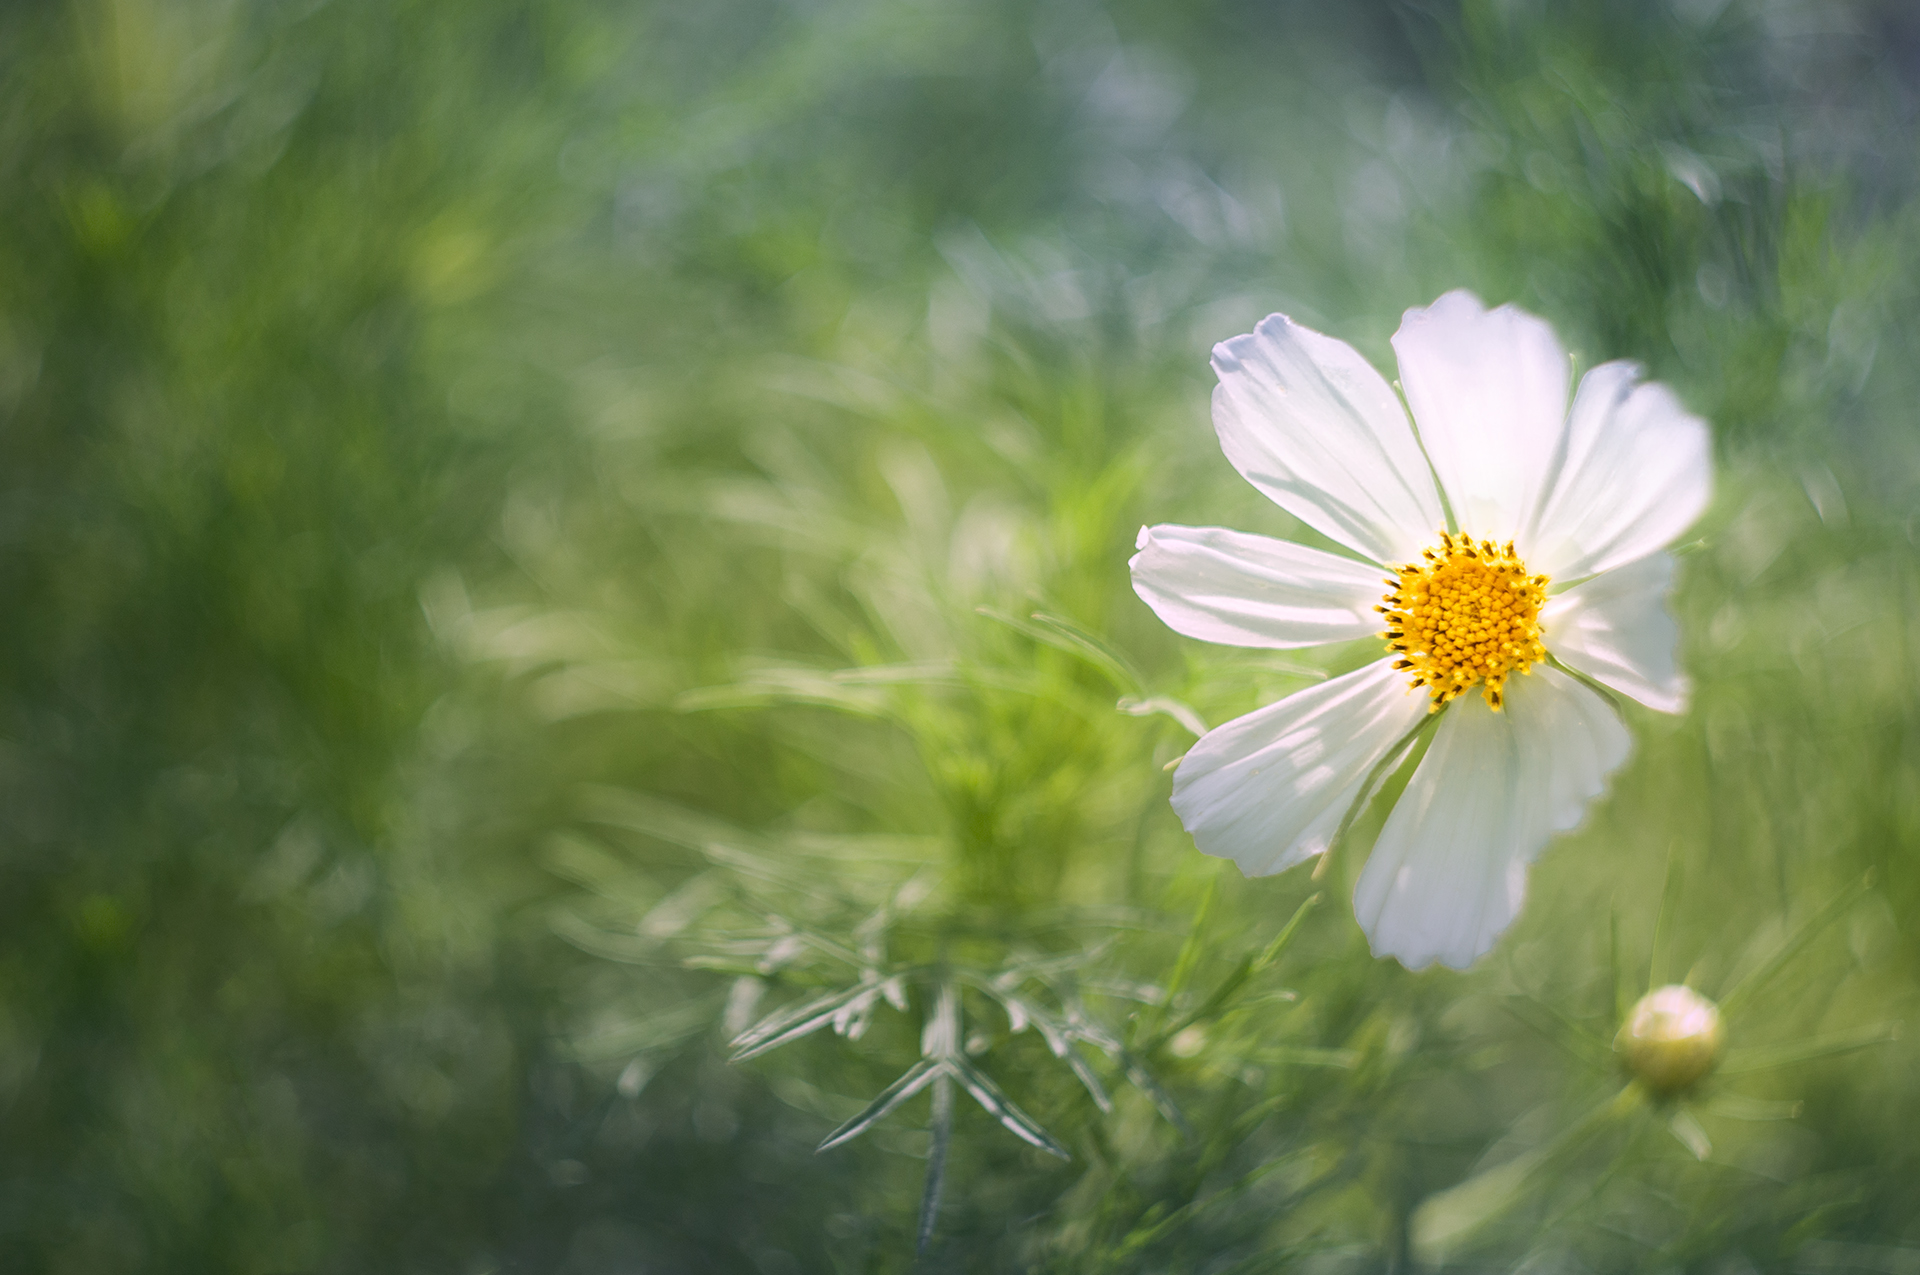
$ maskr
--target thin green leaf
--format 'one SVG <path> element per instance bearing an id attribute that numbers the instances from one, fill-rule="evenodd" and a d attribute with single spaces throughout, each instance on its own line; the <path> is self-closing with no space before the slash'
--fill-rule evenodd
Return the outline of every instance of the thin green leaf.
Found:
<path id="1" fill-rule="evenodd" d="M 1548 666 L 1568 676 L 1592 691 L 1613 709 L 1616 714 L 1623 717 L 1627 715 L 1627 709 L 1622 699 L 1611 687 L 1592 676 L 1564 663 L 1549 651 L 1547 658 Z M 1564 588 L 1570 588 L 1585 581 L 1567 581 Z"/>
<path id="2" fill-rule="evenodd" d="M 1680 888 L 1682 864 L 1677 841 L 1670 845 L 1661 902 L 1656 917 L 1649 968 L 1648 992 L 1666 985 L 1666 957 Z"/>
<path id="3" fill-rule="evenodd" d="M 1254 957 L 1241 957 L 1230 972 L 1207 998 L 1193 1009 L 1155 1032 L 1151 1038 L 1142 1042 L 1139 1047 L 1143 1054 L 1152 1055 L 1190 1026 L 1217 1013 L 1227 1001 L 1249 978 Z"/>
<path id="4" fill-rule="evenodd" d="M 1530 1190 L 1550 1176 L 1545 1171 L 1607 1125 L 1625 1119 L 1641 1106 L 1646 1097 L 1638 1085 L 1627 1085 L 1544 1145 L 1428 1197 L 1415 1209 L 1408 1223 L 1411 1252 L 1421 1265 L 1439 1266 L 1472 1242 L 1485 1225 L 1512 1208 Z"/>
<path id="5" fill-rule="evenodd" d="M 556 936 L 592 955 L 628 964 L 673 964 L 658 941 L 623 932 L 607 930 L 568 910 L 561 910 L 554 914 L 551 924 Z"/>
<path id="6" fill-rule="evenodd" d="M 1258 1061 L 1271 1065 L 1289 1065 L 1320 1066 L 1349 1070 L 1358 1065 L 1362 1054 L 1354 1049 L 1283 1046 L 1261 1051 L 1257 1055 Z"/>
<path id="7" fill-rule="evenodd" d="M 659 893 L 649 877 L 597 840 L 562 831 L 547 838 L 540 848 L 540 862 L 549 871 L 604 898 L 628 904 L 639 897 L 658 897 Z"/>
<path id="8" fill-rule="evenodd" d="M 1067 618 L 1035 611 L 1030 617 L 1034 623 L 1060 635 L 1074 649 L 1090 662 L 1102 669 L 1124 695 L 1139 696 L 1143 694 L 1143 679 L 1127 657 L 1100 637 Z"/>
<path id="9" fill-rule="evenodd" d="M 1403 765 L 1417 764 L 1446 710 L 1442 709 L 1428 713 L 1383 755 L 1369 772 L 1343 816 L 1312 874 L 1313 880 L 1319 880 L 1327 871 L 1336 852 L 1340 851 L 1352 826 L 1380 793 L 1384 786 Z"/>
<path id="10" fill-rule="evenodd" d="M 1244 1197 L 1246 1192 L 1274 1173 L 1297 1165 L 1315 1155 L 1315 1148 L 1303 1148 L 1289 1154 L 1278 1156 L 1257 1166 L 1232 1183 L 1204 1198 L 1195 1200 L 1166 1212 L 1150 1209 L 1119 1246 L 1118 1253 L 1122 1255 L 1138 1252 L 1179 1228 L 1214 1213 Z M 1306 1186 L 1310 1190 L 1315 1180 L 1323 1180 L 1338 1169 L 1335 1160 L 1326 1170 L 1312 1175 Z"/>
<path id="11" fill-rule="evenodd" d="M 1610 966 L 1614 1021 L 1616 1025 L 1624 1023 L 1631 1009 L 1633 998 L 1629 990 L 1621 946 L 1619 909 L 1616 901 L 1610 908 Z"/>
<path id="12" fill-rule="evenodd" d="M 1168 990 L 1149 983 L 1143 983 L 1124 979 L 1090 976 L 1081 981 L 1080 986 L 1087 991 L 1107 996 L 1131 1000 L 1151 1006 L 1165 1007 L 1169 999 Z"/>
<path id="13" fill-rule="evenodd" d="M 592 785 L 582 788 L 580 799 L 581 816 L 589 821 L 629 829 L 663 842 L 698 851 L 710 840 L 739 834 L 732 825 L 667 801 L 628 789 L 604 785 Z"/>
<path id="14" fill-rule="evenodd" d="M 1023 1111 L 988 1077 L 963 1056 L 955 1056 L 945 1060 L 945 1066 L 976 1102 L 1010 1131 L 1032 1145 L 1063 1160 L 1071 1160 L 1071 1154 L 1041 1126 Z"/>
<path id="15" fill-rule="evenodd" d="M 701 854 L 714 864 L 727 868 L 750 884 L 755 881 L 775 884 L 783 887 L 812 887 L 815 883 L 770 855 L 757 850 L 745 848 L 742 840 L 715 838 L 705 841 L 699 848 Z"/>
<path id="16" fill-rule="evenodd" d="M 1617 1064 L 1617 1058 L 1606 1040 L 1594 1034 L 1551 1004 L 1532 996 L 1511 996 L 1506 998 L 1504 1007 L 1519 1020 L 1570 1054 L 1592 1065 L 1610 1068 Z"/>
<path id="17" fill-rule="evenodd" d="M 1138 698 L 1144 695 L 1143 685 L 1128 661 L 1097 638 L 1067 621 L 1037 612 L 1029 621 L 989 607 L 977 607 L 976 613 L 1008 626 L 1037 642 L 1079 657 L 1099 670 L 1122 695 Z"/>
<path id="18" fill-rule="evenodd" d="M 637 935 L 654 940 L 670 938 L 683 932 L 704 914 L 717 905 L 726 896 L 726 886 L 710 872 L 702 872 L 686 881 L 645 913 L 635 927 Z"/>
<path id="19" fill-rule="evenodd" d="M 1321 901 L 1322 895 L 1316 892 L 1303 901 L 1289 920 L 1277 935 L 1255 959 L 1252 966 L 1252 972 L 1258 972 L 1273 964 L 1289 944 L 1306 917 Z"/>
<path id="20" fill-rule="evenodd" d="M 1251 977 L 1274 963 L 1290 942 L 1307 915 L 1320 901 L 1321 895 L 1317 892 L 1303 901 L 1273 940 L 1257 955 L 1242 959 L 1201 1005 L 1184 1015 L 1173 1024 L 1157 1031 L 1151 1041 L 1142 1045 L 1142 1052 L 1150 1054 L 1189 1026 L 1217 1014 Z M 1197 914 L 1195 936 L 1201 918 Z"/>
<path id="21" fill-rule="evenodd" d="M 1132 1051 L 1120 1050 L 1118 1057 L 1128 1080 L 1150 1100 L 1163 1117 L 1171 1123 L 1184 1139 L 1191 1140 L 1194 1135 L 1193 1127 L 1172 1097 Z"/>
<path id="22" fill-rule="evenodd" d="M 827 675 L 836 684 L 855 686 L 910 684 L 926 684 L 964 686 L 967 681 L 950 661 L 924 663 L 857 666 L 839 669 Z"/>
<path id="23" fill-rule="evenodd" d="M 636 791 L 603 785 L 590 785 L 581 789 L 580 807 L 583 820 L 633 831 L 663 843 L 679 846 L 743 876 L 818 893 L 816 880 L 785 865 L 778 856 L 784 850 L 725 822 Z"/>
<path id="24" fill-rule="evenodd" d="M 1103 1113 L 1112 1113 L 1113 1102 L 1100 1080 L 1084 1057 L 1076 1050 L 1069 1048 L 1062 1056 L 1075 1075 Z"/>
<path id="25" fill-rule="evenodd" d="M 959 1054 L 961 1037 L 958 993 L 955 983 L 949 979 L 943 979 L 937 987 L 934 1010 L 923 1023 L 921 1047 L 923 1056 L 937 1058 L 949 1058 Z"/>
<path id="26" fill-rule="evenodd" d="M 1670 1131 L 1698 1160 L 1705 1161 L 1712 1154 L 1712 1143 L 1706 1132 L 1695 1117 L 1685 1107 L 1678 1107 L 1670 1115 L 1667 1124 Z"/>
<path id="27" fill-rule="evenodd" d="M 1195 736 L 1206 735 L 1208 728 L 1206 723 L 1193 708 L 1181 701 L 1168 696 L 1157 696 L 1144 699 L 1128 696 L 1117 701 L 1116 708 L 1123 713 L 1138 717 L 1163 714 L 1173 719 Z"/>
<path id="28" fill-rule="evenodd" d="M 932 1237 L 939 1211 L 951 1139 L 953 1112 L 952 1078 L 943 1069 L 935 1071 L 932 1099 L 931 1143 L 917 1231 L 916 1255 L 924 1255 Z"/>
<path id="29" fill-rule="evenodd" d="M 746 670 L 735 683 L 688 689 L 670 702 L 675 711 L 692 712 L 741 707 L 759 707 L 779 703 L 815 704 L 870 718 L 890 717 L 893 705 L 885 691 L 886 684 L 901 681 L 956 680 L 948 667 L 899 665 L 830 669 L 798 664 L 772 664 Z"/>
<path id="30" fill-rule="evenodd" d="M 942 1074 L 946 1064 L 941 1060 L 923 1058 L 913 1065 L 857 1115 L 844 1123 L 827 1136 L 816 1149 L 816 1153 L 827 1151 L 859 1136 L 912 1097 Z"/>
<path id="31" fill-rule="evenodd" d="M 722 996 L 708 996 L 601 1029 L 572 1041 L 572 1053 L 582 1060 L 595 1061 L 626 1056 L 679 1044 L 703 1032 L 714 1022 L 720 1011 Z"/>
<path id="32" fill-rule="evenodd" d="M 730 1062 L 743 1062 L 810 1034 L 831 1024 L 842 1006 L 863 995 L 878 995 L 878 986 L 863 983 L 833 990 L 796 1006 L 791 1006 L 768 1015 L 742 1033 L 731 1042 Z"/>
<path id="33" fill-rule="evenodd" d="M 1841 892 L 1804 922 L 1767 957 L 1741 978 L 1719 1001 L 1722 1014 L 1729 1017 L 1736 1013 L 1816 937 L 1822 929 L 1846 911 L 1872 887 L 1871 875 Z"/>
<path id="34" fill-rule="evenodd" d="M 1425 1199 L 1414 1211 L 1409 1222 L 1410 1251 L 1423 1266 L 1441 1266 L 1488 1223 L 1512 1208 L 1539 1173 L 1547 1158 L 1544 1150 L 1526 1153 Z"/>
<path id="35" fill-rule="evenodd" d="M 1157 1031 L 1149 1044 L 1142 1046 L 1142 1053 L 1150 1054 L 1189 1026 L 1217 1015 L 1251 977 L 1274 963 L 1290 942 L 1307 915 L 1320 901 L 1321 895 L 1316 892 L 1301 903 L 1276 937 L 1256 956 L 1243 958 L 1215 989 L 1204 1002 L 1172 1024 Z"/>
<path id="36" fill-rule="evenodd" d="M 1161 1035 L 1156 1027 L 1190 980 L 1205 945 L 1204 941 L 1206 926 L 1217 891 L 1218 873 L 1208 877 L 1207 884 L 1166 985 L 1164 998 L 1157 1013 L 1142 1016 L 1139 1036 L 1146 1042 L 1157 1042 Z M 1142 1048 L 1151 1050 L 1152 1044 L 1143 1044 Z"/>
<path id="37" fill-rule="evenodd" d="M 1125 1045 L 1116 1034 L 1089 1016 L 1082 1005 L 1075 998 L 1066 1000 L 1067 1013 L 1066 1030 L 1071 1037 L 1089 1044 L 1112 1057 L 1118 1058 L 1125 1049 Z"/>
<path id="38" fill-rule="evenodd" d="M 1797 1100 L 1769 1100 L 1755 1098 L 1720 1089 L 1713 1092 L 1701 1105 L 1713 1114 L 1727 1118 L 1748 1121 L 1771 1121 L 1795 1119 L 1801 1114 L 1805 1104 Z"/>
<path id="39" fill-rule="evenodd" d="M 1730 1050 L 1719 1071 L 1724 1075 L 1742 1075 L 1847 1053 L 1898 1040 L 1900 1023 L 1881 1023 L 1852 1031 L 1806 1041 Z"/>

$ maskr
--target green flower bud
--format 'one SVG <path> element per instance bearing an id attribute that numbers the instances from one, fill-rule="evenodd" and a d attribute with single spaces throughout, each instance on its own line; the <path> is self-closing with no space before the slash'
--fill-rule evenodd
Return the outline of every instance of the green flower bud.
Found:
<path id="1" fill-rule="evenodd" d="M 1664 1095 L 1680 1092 L 1705 1077 L 1717 1063 L 1724 1043 L 1724 1028 L 1718 1007 L 1710 1000 L 1684 985 L 1668 985 L 1650 992 L 1634 1005 L 1615 1038 L 1614 1049 L 1623 1055 L 1627 1070 L 1653 1092 Z"/>

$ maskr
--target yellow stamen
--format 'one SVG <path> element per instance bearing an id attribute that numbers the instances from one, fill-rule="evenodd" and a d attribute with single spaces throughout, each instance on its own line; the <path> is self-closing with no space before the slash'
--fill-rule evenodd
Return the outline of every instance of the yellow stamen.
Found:
<path id="1" fill-rule="evenodd" d="M 1543 575 L 1530 576 L 1509 542 L 1503 546 L 1442 531 L 1440 547 L 1424 550 L 1423 560 L 1400 567 L 1381 608 L 1388 626 L 1383 633 L 1396 657 L 1395 668 L 1411 671 L 1413 686 L 1429 686 L 1431 712 L 1480 683 L 1487 704 L 1496 712 L 1502 710 L 1504 681 L 1514 672 L 1530 673 L 1531 665 L 1546 659 L 1539 616 L 1549 578 Z"/>

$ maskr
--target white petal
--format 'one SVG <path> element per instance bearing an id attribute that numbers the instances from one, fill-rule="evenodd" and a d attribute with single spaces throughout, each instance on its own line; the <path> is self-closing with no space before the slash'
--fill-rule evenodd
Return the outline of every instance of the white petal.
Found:
<path id="1" fill-rule="evenodd" d="M 1396 564 L 1415 558 L 1442 525 L 1441 509 L 1429 470 L 1398 399 L 1381 375 L 1349 345 L 1305 328 L 1276 313 L 1261 322 L 1253 333 L 1215 345 L 1212 364 L 1220 380 L 1213 397 L 1213 418 L 1225 455 L 1238 471 L 1276 503 L 1317 530 L 1380 563 Z"/>
<path id="2" fill-rule="evenodd" d="M 1409 309 L 1393 339 L 1402 385 L 1427 454 L 1450 503 L 1460 531 L 1501 543 L 1522 532 L 1537 504 L 1565 425 L 1570 371 L 1569 359 L 1547 322 L 1507 305 L 1488 312 L 1472 293 L 1456 289 L 1425 308 Z"/>
<path id="3" fill-rule="evenodd" d="M 1531 674 L 1507 681 L 1505 712 L 1493 713 L 1475 693 L 1449 707 L 1426 754 L 1386 822 L 1355 890 L 1354 911 L 1377 956 L 1393 955 L 1412 970 L 1436 961 L 1462 970 L 1490 948 L 1518 913 L 1524 898 L 1527 866 L 1554 834 L 1578 825 L 1590 800 L 1604 791 L 1607 776 L 1629 756 L 1631 737 L 1602 697 L 1556 669 L 1537 666 Z"/>
<path id="4" fill-rule="evenodd" d="M 1542 612 L 1548 650 L 1566 665 L 1657 710 L 1676 714 L 1684 710 L 1690 686 L 1676 665 L 1679 628 L 1664 605 L 1674 573 L 1674 559 L 1663 551 L 1596 577 L 1549 600 Z"/>
<path id="5" fill-rule="evenodd" d="M 1382 632 L 1383 617 L 1373 610 L 1388 589 L 1380 567 L 1275 539 L 1223 529 L 1163 525 L 1140 530 L 1138 552 L 1130 563 L 1135 591 L 1174 631 L 1209 642 L 1249 647 L 1290 648 L 1348 640 Z"/>
<path id="6" fill-rule="evenodd" d="M 1384 660 L 1303 691 L 1219 727 L 1202 737 L 1184 759 L 1175 775 L 1172 805 L 1202 852 L 1234 860 L 1249 876 L 1275 873 L 1324 851 L 1373 767 L 1426 714 L 1427 695 L 1415 692 L 1404 675 Z"/>
<path id="7" fill-rule="evenodd" d="M 1583 377 L 1570 415 L 1564 453 L 1523 552 L 1531 568 L 1567 580 L 1601 573 L 1656 551 L 1683 532 L 1705 508 L 1711 495 L 1711 437 L 1705 421 L 1688 414 L 1668 388 L 1656 383 L 1639 383 L 1640 367 L 1617 361 L 1595 367 Z"/>

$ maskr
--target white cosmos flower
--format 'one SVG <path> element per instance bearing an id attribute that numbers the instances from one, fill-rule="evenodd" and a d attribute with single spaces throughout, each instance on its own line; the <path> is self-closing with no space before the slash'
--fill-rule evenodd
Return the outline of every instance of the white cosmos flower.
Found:
<path id="1" fill-rule="evenodd" d="M 1710 499 L 1711 463 L 1708 427 L 1630 362 L 1603 363 L 1584 374 L 1569 406 L 1570 360 L 1547 323 L 1508 305 L 1489 311 L 1470 292 L 1456 291 L 1406 313 L 1393 342 L 1412 423 L 1388 382 L 1349 346 L 1276 315 L 1213 350 L 1215 427 L 1228 461 L 1280 507 L 1351 552 L 1345 555 L 1238 531 L 1162 525 L 1143 529 L 1131 565 L 1134 588 L 1170 627 L 1191 638 L 1246 647 L 1291 648 L 1377 636 L 1388 634 L 1386 657 L 1220 726 L 1199 739 L 1175 773 L 1172 804 L 1203 852 L 1232 859 L 1249 875 L 1273 874 L 1325 851 L 1368 784 L 1391 772 L 1430 713 L 1442 709 L 1430 746 L 1386 822 L 1355 889 L 1354 910 L 1375 951 L 1417 969 L 1435 961 L 1463 969 L 1489 949 L 1521 909 L 1528 865 L 1556 833 L 1573 828 L 1630 752 L 1631 737 L 1611 706 L 1582 676 L 1666 713 L 1683 710 L 1689 689 L 1675 662 L 1677 628 L 1663 606 L 1675 565 L 1662 549 L 1695 520 Z"/>

